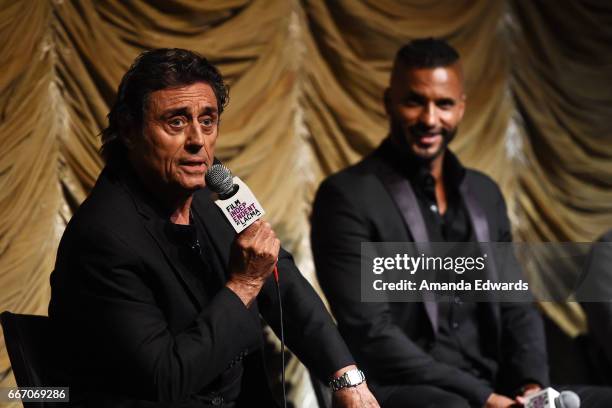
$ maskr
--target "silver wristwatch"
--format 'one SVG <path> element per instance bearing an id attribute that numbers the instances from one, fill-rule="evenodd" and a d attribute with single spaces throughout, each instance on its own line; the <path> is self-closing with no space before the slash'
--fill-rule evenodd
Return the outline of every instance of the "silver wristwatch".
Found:
<path id="1" fill-rule="evenodd" d="M 357 386 L 365 381 L 365 375 L 361 370 L 357 369 L 351 369 L 340 376 L 340 377 L 333 379 L 329 382 L 329 386 L 333 392 L 337 391 L 344 388 Z"/>

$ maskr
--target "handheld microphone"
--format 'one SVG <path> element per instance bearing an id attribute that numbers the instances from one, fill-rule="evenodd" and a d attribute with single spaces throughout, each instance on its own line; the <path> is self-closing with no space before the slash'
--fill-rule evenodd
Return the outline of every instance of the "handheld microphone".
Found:
<path id="1" fill-rule="evenodd" d="M 263 208 L 249 188 L 240 178 L 233 176 L 229 169 L 220 163 L 214 163 L 207 171 L 205 177 L 206 184 L 213 192 L 217 193 L 217 198 L 215 202 L 236 232 L 239 233 L 245 229 L 258 219 L 262 218 L 265 213 Z"/>
<path id="2" fill-rule="evenodd" d="M 564 391 L 560 393 L 552 388 L 547 388 L 527 397 L 527 400 L 525 404 L 525 408 L 580 408 L 580 399 L 578 395 L 571 391 Z"/>
<path id="3" fill-rule="evenodd" d="M 265 214 L 263 208 L 247 185 L 239 178 L 233 175 L 229 169 L 215 159 L 215 163 L 208 169 L 205 175 L 206 184 L 211 190 L 217 194 L 216 204 L 237 233 L 241 232 Z M 279 279 L 278 269 L 275 264 L 274 271 L 274 276 L 277 283 Z"/>

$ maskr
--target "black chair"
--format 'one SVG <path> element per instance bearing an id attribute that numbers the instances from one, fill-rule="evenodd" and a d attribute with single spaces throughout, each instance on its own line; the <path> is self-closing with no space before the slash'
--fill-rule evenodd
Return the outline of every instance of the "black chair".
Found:
<path id="1" fill-rule="evenodd" d="M 49 377 L 49 370 L 52 366 L 50 362 L 51 355 L 50 337 L 50 326 L 48 317 L 42 316 L 14 314 L 6 311 L 0 314 L 0 322 L 3 329 L 6 346 L 15 378 L 19 387 L 41 387 L 51 385 L 45 382 Z M 24 408 L 38 408 L 51 406 L 42 402 L 23 402 Z"/>

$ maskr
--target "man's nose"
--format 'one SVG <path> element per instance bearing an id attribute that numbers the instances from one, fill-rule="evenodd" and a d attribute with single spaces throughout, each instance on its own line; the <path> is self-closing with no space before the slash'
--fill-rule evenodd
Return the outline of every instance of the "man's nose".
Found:
<path id="1" fill-rule="evenodd" d="M 192 124 L 188 127 L 187 132 L 187 136 L 185 145 L 186 149 L 192 152 L 196 152 L 200 150 L 204 145 L 206 139 L 204 134 L 199 123 L 195 124 Z"/>
<path id="2" fill-rule="evenodd" d="M 436 108 L 433 104 L 427 104 L 421 112 L 420 118 L 420 122 L 430 128 L 436 127 L 438 121 L 438 117 L 437 113 Z"/>

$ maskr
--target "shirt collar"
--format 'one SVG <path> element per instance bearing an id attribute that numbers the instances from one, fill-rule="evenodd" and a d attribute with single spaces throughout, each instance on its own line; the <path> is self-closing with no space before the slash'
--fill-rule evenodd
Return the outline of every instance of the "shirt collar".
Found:
<path id="1" fill-rule="evenodd" d="M 169 221 L 172 213 L 162 202 L 147 189 L 130 163 L 126 162 L 113 162 L 106 165 L 107 169 L 110 173 L 112 177 L 116 178 L 133 201 L 138 211 L 147 218 L 156 218 Z"/>
<path id="2" fill-rule="evenodd" d="M 387 161 L 398 171 L 403 174 L 422 189 L 426 190 L 434 188 L 434 181 L 424 160 L 418 158 L 413 155 L 398 148 L 388 137 L 382 143 L 379 149 L 383 157 Z M 466 174 L 466 170 L 452 151 L 446 148 L 443 166 L 443 176 L 445 181 L 445 185 L 453 190 L 458 189 Z"/>

